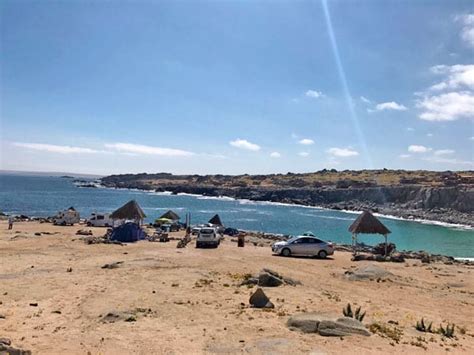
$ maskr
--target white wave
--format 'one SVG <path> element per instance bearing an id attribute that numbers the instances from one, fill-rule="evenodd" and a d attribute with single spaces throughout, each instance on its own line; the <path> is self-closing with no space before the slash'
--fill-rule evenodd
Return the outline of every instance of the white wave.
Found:
<path id="1" fill-rule="evenodd" d="M 474 258 L 472 257 L 456 257 L 453 259 L 457 260 L 462 261 L 474 261 Z"/>
<path id="2" fill-rule="evenodd" d="M 231 201 L 235 201 L 235 198 L 224 196 L 200 196 L 196 198 L 200 200 L 216 200 Z"/>

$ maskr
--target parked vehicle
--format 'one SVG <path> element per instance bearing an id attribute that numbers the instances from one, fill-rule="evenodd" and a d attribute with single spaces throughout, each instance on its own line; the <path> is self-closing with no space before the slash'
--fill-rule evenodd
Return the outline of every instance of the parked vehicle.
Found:
<path id="1" fill-rule="evenodd" d="M 216 248 L 219 246 L 221 238 L 221 234 L 214 228 L 208 227 L 204 227 L 199 230 L 199 232 L 196 241 L 196 248 L 200 248 L 203 247 L 208 246 Z"/>
<path id="2" fill-rule="evenodd" d="M 100 214 L 102 213 L 92 213 L 90 217 L 86 220 L 86 224 L 89 226 L 100 227 L 113 227 L 114 223 L 112 219 L 110 217 L 110 213 Z"/>
<path id="3" fill-rule="evenodd" d="M 213 227 L 212 224 L 208 223 L 204 224 L 199 224 L 193 227 L 191 231 L 192 233 L 192 235 L 198 235 L 200 230 L 203 228 L 211 228 Z"/>
<path id="4" fill-rule="evenodd" d="M 58 213 L 53 219 L 53 223 L 56 225 L 74 225 L 75 223 L 79 223 L 80 219 L 80 214 L 72 207 L 67 210 L 58 212 Z"/>
<path id="5" fill-rule="evenodd" d="M 238 235 L 239 233 L 238 229 L 232 228 L 225 228 L 224 233 L 222 233 L 226 235 L 233 236 Z"/>
<path id="6" fill-rule="evenodd" d="M 286 241 L 275 242 L 272 246 L 272 253 L 284 256 L 298 255 L 317 256 L 321 258 L 325 258 L 329 255 L 334 255 L 334 247 L 332 243 L 324 241 L 318 238 L 311 236 L 303 235 L 305 236 L 297 236 L 290 239 Z"/>

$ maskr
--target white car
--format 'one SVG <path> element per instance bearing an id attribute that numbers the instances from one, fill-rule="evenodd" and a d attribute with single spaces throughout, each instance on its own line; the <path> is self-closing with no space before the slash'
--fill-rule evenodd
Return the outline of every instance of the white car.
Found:
<path id="1" fill-rule="evenodd" d="M 112 227 L 114 223 L 113 224 L 113 220 L 110 217 L 110 213 L 101 214 L 99 213 L 92 213 L 90 217 L 88 218 L 86 222 L 88 226 L 101 227 Z"/>
<path id="2" fill-rule="evenodd" d="M 196 248 L 200 248 L 203 247 L 208 246 L 216 248 L 220 245 L 221 236 L 215 228 L 208 227 L 204 227 L 199 230 L 199 231 L 198 235 L 196 239 Z"/>
<path id="3" fill-rule="evenodd" d="M 286 256 L 297 255 L 316 256 L 320 258 L 325 258 L 329 255 L 334 255 L 334 247 L 332 243 L 324 241 L 311 235 L 303 235 L 294 237 L 286 241 L 275 242 L 272 246 L 272 252 L 279 255 Z"/>

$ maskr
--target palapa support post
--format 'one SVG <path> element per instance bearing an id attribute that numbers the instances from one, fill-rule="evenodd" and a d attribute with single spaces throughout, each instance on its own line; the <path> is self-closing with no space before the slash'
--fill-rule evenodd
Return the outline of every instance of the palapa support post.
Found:
<path id="1" fill-rule="evenodd" d="M 387 249 L 388 245 L 387 244 L 387 234 L 384 234 L 385 242 L 385 250 L 384 255 L 387 256 Z"/>

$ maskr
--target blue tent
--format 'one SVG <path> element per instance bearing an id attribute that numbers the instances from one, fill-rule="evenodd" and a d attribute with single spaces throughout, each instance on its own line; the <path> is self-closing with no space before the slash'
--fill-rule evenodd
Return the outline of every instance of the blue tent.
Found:
<path id="1" fill-rule="evenodd" d="M 113 229 L 110 240 L 113 240 L 123 242 L 135 242 L 141 240 L 145 238 L 145 234 L 138 224 L 131 222 L 129 222 L 117 227 Z"/>

